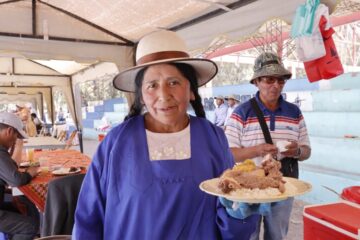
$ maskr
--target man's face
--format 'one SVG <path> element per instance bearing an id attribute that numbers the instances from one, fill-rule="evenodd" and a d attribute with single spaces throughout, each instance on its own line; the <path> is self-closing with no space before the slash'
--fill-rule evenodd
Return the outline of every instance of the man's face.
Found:
<path id="1" fill-rule="evenodd" d="M 265 77 L 261 77 L 257 79 L 256 78 L 255 85 L 258 87 L 262 101 L 269 102 L 269 103 L 278 101 L 284 86 L 286 82 L 286 80 L 279 77 L 271 76 L 267 76 Z"/>
<path id="2" fill-rule="evenodd" d="M 223 103 L 223 100 L 218 98 L 216 100 L 216 105 L 219 106 Z"/>
<path id="3" fill-rule="evenodd" d="M 10 127 L 5 128 L 1 130 L 0 131 L 0 141 L 2 145 L 8 149 L 14 145 L 17 139 L 18 137 L 19 139 L 19 134 L 17 130 L 15 128 L 8 126 Z"/>
<path id="4" fill-rule="evenodd" d="M 228 100 L 228 105 L 231 107 L 233 107 L 235 104 L 236 103 L 234 99 L 230 98 Z"/>

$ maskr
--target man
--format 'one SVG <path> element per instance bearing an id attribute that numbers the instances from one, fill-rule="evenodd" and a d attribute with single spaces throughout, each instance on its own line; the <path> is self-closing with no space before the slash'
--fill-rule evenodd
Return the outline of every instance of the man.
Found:
<path id="1" fill-rule="evenodd" d="M 11 157 L 10 153 L 14 152 L 15 145 L 18 138 L 22 139 L 28 137 L 23 130 L 23 125 L 20 119 L 15 114 L 2 112 L 0 115 L 0 232 L 6 233 L 12 237 L 11 239 L 33 239 L 38 231 L 38 220 L 27 216 L 21 215 L 10 203 L 4 202 L 4 195 L 6 186 L 11 186 L 15 187 L 27 184 L 33 177 L 37 175 L 38 168 L 34 167 L 30 167 L 24 172 L 19 172 L 16 162 Z"/>
<path id="2" fill-rule="evenodd" d="M 238 106 L 240 101 L 237 98 L 234 94 L 232 94 L 228 97 L 224 99 L 227 101 L 228 106 L 227 113 L 225 121 L 225 126 L 227 122 L 235 108 Z"/>
<path id="3" fill-rule="evenodd" d="M 277 155 L 277 159 L 281 160 L 282 166 L 282 171 L 285 176 L 298 177 L 298 161 L 306 160 L 310 157 L 311 151 L 309 139 L 304 119 L 300 110 L 296 105 L 285 101 L 281 95 L 282 91 L 287 79 L 291 78 L 291 73 L 285 69 L 281 61 L 275 54 L 266 52 L 260 55 L 255 61 L 253 77 L 250 82 L 255 85 L 258 89 L 255 99 L 264 117 L 270 132 L 271 137 L 274 143 L 283 140 L 287 140 L 292 143 L 286 146 L 287 151 L 280 153 L 275 145 L 266 143 L 256 115 L 249 100 L 239 107 L 235 109 L 226 126 L 226 135 L 235 160 L 239 162 L 249 158 L 253 159 L 260 166 L 263 157 L 267 154 Z M 287 233 L 289 220 L 293 202 L 293 197 L 284 201 L 275 204 L 271 204 L 271 213 L 263 218 L 264 224 L 264 240 L 273 240 L 283 239 Z M 256 233 L 252 235 L 252 239 L 258 239 L 260 230 L 260 220 Z"/>
<path id="4" fill-rule="evenodd" d="M 36 113 L 31 113 L 31 118 L 36 127 L 37 134 L 39 134 L 42 128 L 42 123 L 38 117 L 37 117 Z"/>
<path id="5" fill-rule="evenodd" d="M 217 107 L 215 110 L 215 116 L 214 123 L 216 126 L 220 126 L 220 127 L 224 126 L 226 116 L 228 107 L 225 103 L 224 101 L 224 97 L 220 95 L 216 97 L 215 98 L 215 99 Z"/>

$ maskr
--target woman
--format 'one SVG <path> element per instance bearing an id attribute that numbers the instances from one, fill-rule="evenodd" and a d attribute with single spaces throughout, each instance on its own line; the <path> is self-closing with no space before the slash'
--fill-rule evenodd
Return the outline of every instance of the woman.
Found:
<path id="1" fill-rule="evenodd" d="M 111 131 L 100 145 L 85 178 L 80 194 L 76 212 L 73 239 L 217 239 L 221 238 L 247 239 L 255 229 L 255 224 L 259 217 L 255 215 L 243 220 L 237 220 L 228 216 L 225 209 L 217 202 L 217 198 L 202 192 L 198 186 L 202 181 L 219 176 L 224 170 L 233 166 L 234 162 L 223 131 L 205 119 L 205 114 L 197 88 L 209 81 L 217 72 L 216 64 L 208 60 L 191 58 L 187 55 L 184 42 L 174 33 L 169 31 L 158 31 L 143 38 L 139 43 L 137 50 L 137 66 L 120 73 L 114 80 L 114 86 L 122 91 L 135 92 L 135 100 L 125 121 Z M 187 109 L 190 102 L 197 117 L 187 115 Z"/>

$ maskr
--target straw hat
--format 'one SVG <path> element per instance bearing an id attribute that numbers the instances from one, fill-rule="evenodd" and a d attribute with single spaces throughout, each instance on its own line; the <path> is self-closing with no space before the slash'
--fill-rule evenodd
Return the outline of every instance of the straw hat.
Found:
<path id="1" fill-rule="evenodd" d="M 214 99 L 219 99 L 224 100 L 225 98 L 221 95 L 216 95 L 218 96 L 214 97 Z"/>
<path id="2" fill-rule="evenodd" d="M 138 45 L 136 53 L 136 66 L 125 70 L 121 72 L 114 78 L 113 83 L 114 87 L 120 90 L 128 92 L 135 92 L 135 78 L 138 72 L 145 67 L 162 63 L 185 63 L 192 66 L 195 70 L 197 74 L 198 84 L 199 87 L 205 84 L 215 76 L 218 70 L 217 65 L 212 61 L 207 59 L 191 58 L 187 51 L 185 42 L 175 32 L 164 30 L 160 30 L 147 35 L 141 39 Z"/>
<path id="3" fill-rule="evenodd" d="M 225 96 L 225 100 L 233 99 L 234 100 L 238 102 L 240 102 L 240 101 L 236 95 L 234 94 L 232 94 L 230 95 L 226 97 Z"/>
<path id="4" fill-rule="evenodd" d="M 276 54 L 269 52 L 265 52 L 261 54 L 255 59 L 254 69 L 254 73 L 250 81 L 253 85 L 255 79 L 260 78 L 258 77 L 271 76 L 280 77 L 286 79 L 292 78 L 291 77 L 291 72 L 284 68 L 283 64 L 280 59 Z"/>

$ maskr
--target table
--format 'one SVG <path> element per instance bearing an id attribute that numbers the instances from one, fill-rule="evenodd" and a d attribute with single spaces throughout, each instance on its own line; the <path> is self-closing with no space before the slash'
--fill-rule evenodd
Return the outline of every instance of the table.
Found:
<path id="1" fill-rule="evenodd" d="M 62 166 L 67 167 L 81 167 L 82 169 L 81 173 L 85 173 L 87 168 L 91 161 L 89 157 L 75 150 L 56 150 L 52 151 L 46 150 L 48 151 L 38 151 L 33 154 L 36 162 L 41 158 L 45 158 L 49 161 L 50 167 L 61 164 L 66 163 Z M 29 184 L 19 187 L 19 190 L 31 201 L 36 205 L 41 212 L 44 212 L 47 189 L 48 183 L 52 180 L 62 176 L 55 176 L 50 173 L 52 172 L 41 172 L 39 175 L 32 179 L 32 180 Z M 24 155 L 23 159 L 26 159 Z"/>
<path id="2" fill-rule="evenodd" d="M 27 139 L 25 139 L 24 146 L 25 149 L 29 148 L 40 149 L 61 149 L 65 148 L 66 144 L 65 142 L 62 142 L 55 138 L 47 136 L 43 136 L 45 137 L 30 137 Z"/>

